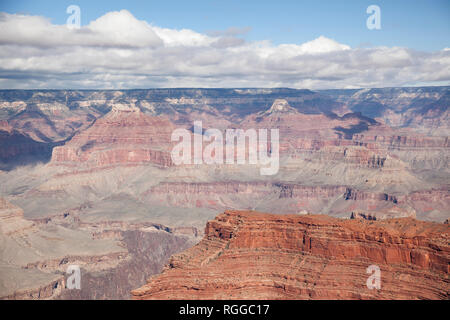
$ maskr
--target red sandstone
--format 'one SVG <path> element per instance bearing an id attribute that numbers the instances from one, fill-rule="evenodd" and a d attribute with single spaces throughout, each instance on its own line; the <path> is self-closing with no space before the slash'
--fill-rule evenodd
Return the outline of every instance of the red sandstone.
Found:
<path id="1" fill-rule="evenodd" d="M 450 230 L 448 224 L 431 223 L 408 218 L 381 221 L 343 220 L 321 215 L 279 215 L 237 211 L 226 211 L 207 224 L 203 240 L 194 247 L 172 257 L 162 274 L 149 279 L 147 284 L 131 292 L 134 299 L 449 299 Z M 381 270 L 381 290 L 368 289 L 366 285 L 367 277 L 366 270 L 369 265 L 378 265 Z"/>

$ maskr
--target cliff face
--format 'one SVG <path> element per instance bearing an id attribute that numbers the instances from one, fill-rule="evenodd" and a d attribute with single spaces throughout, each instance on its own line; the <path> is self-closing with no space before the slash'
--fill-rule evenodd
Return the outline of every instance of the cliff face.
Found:
<path id="1" fill-rule="evenodd" d="M 170 121 L 162 117 L 153 117 L 143 114 L 136 108 L 117 105 L 106 115 L 98 120 L 88 129 L 80 133 L 63 146 L 54 148 L 51 162 L 55 165 L 75 166 L 84 165 L 91 167 L 101 167 L 115 165 L 154 163 L 161 166 L 171 166 L 170 149 L 171 145 L 170 136 L 175 127 Z"/>
<path id="2" fill-rule="evenodd" d="M 416 192 L 406 195 L 399 196 L 387 193 L 364 191 L 340 185 L 307 186 L 298 184 L 275 182 L 250 182 L 229 181 L 209 183 L 164 182 L 151 187 L 143 193 L 141 199 L 152 206 L 164 202 L 172 207 L 207 208 L 218 211 L 234 208 L 268 211 L 276 210 L 280 213 L 298 213 L 304 211 L 311 213 L 331 214 L 341 217 L 365 218 L 375 220 L 390 218 L 410 217 L 417 218 L 417 213 L 428 212 L 435 210 L 445 211 L 450 202 L 446 189 L 440 189 Z"/>
<path id="3" fill-rule="evenodd" d="M 27 135 L 20 131 L 13 129 L 7 125 L 7 121 L 4 121 L 5 125 L 0 124 L 0 170 L 11 169 L 19 165 L 36 162 L 45 162 L 49 160 L 51 155 L 52 149 L 55 143 L 48 143 L 35 141 Z"/>
<path id="4" fill-rule="evenodd" d="M 162 273 L 149 279 L 147 284 L 131 292 L 135 299 L 448 299 L 450 286 L 449 278 L 450 248 L 449 244 L 450 232 L 448 224 L 429 223 L 407 218 L 382 221 L 342 220 L 320 215 L 276 215 L 244 211 L 226 211 L 207 224 L 203 240 L 194 247 L 172 257 Z M 377 265 L 381 271 L 381 289 L 368 289 L 366 283 L 369 276 L 366 271 L 370 265 Z"/>

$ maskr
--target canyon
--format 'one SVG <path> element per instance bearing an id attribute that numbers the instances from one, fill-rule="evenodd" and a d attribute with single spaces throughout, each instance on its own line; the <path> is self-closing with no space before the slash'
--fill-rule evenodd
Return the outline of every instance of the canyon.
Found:
<path id="1" fill-rule="evenodd" d="M 321 214 L 351 226 L 370 222 L 396 229 L 389 221 L 410 221 L 440 225 L 450 217 L 448 95 L 450 87 L 419 87 L 415 88 L 398 88 L 312 91 L 292 89 L 176 89 L 122 90 L 0 90 L 0 211 L 1 227 L 0 266 L 0 299 L 131 299 L 130 291 L 142 285 L 149 276 L 159 274 L 171 255 L 203 242 L 205 223 L 224 211 L 247 210 L 297 215 L 306 218 Z M 279 170 L 274 176 L 260 175 L 261 165 L 242 164 L 174 164 L 171 157 L 173 130 L 183 128 L 194 134 L 194 121 L 202 121 L 203 131 L 216 128 L 223 133 L 228 129 L 279 129 L 280 143 Z M 80 265 L 82 274 L 81 290 L 65 289 L 67 276 L 64 271 L 71 264 Z M 442 289 L 438 295 L 419 287 L 424 296 L 408 294 L 406 290 L 379 297 L 442 298 Z M 368 298 L 359 290 L 330 298 Z M 448 224 L 440 231 L 448 233 Z"/>

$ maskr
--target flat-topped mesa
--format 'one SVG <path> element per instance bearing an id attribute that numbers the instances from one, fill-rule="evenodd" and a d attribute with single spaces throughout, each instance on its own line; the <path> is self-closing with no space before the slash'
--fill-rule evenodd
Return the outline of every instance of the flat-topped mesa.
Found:
<path id="1" fill-rule="evenodd" d="M 170 153 L 171 147 L 171 134 L 175 127 L 166 117 L 149 116 L 141 112 L 137 107 L 126 105 L 116 104 L 108 114 L 98 120 L 88 129 L 79 133 L 63 146 L 54 148 L 51 161 L 53 165 L 67 165 L 71 166 L 84 165 L 91 167 L 105 167 L 113 165 L 132 165 L 146 163 L 152 163 L 165 167 L 172 165 Z"/>
<path id="2" fill-rule="evenodd" d="M 298 113 L 298 111 L 289 105 L 288 101 L 284 99 L 275 99 L 270 109 L 264 112 L 264 114 L 283 113 Z"/>
<path id="3" fill-rule="evenodd" d="M 203 240 L 195 246 L 172 257 L 162 273 L 149 279 L 147 284 L 131 292 L 134 299 L 449 299 L 450 232 L 448 224 L 433 223 L 407 218 L 378 221 L 339 219 L 323 215 L 279 215 L 245 211 L 226 211 L 207 223 Z M 377 265 L 381 271 L 381 290 L 367 288 L 368 275 L 366 271 L 370 265 Z"/>

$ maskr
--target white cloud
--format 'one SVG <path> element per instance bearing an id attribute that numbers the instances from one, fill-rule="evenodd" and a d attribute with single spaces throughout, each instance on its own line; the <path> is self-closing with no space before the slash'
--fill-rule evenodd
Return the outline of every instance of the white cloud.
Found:
<path id="1" fill-rule="evenodd" d="M 125 10 L 118 12 L 110 12 L 90 23 L 86 28 L 88 34 L 92 33 L 97 41 L 106 45 L 118 46 L 155 47 L 163 44 L 162 40 L 152 27 L 147 22 L 137 20 L 131 13 Z M 70 43 L 70 36 L 68 40 Z"/>
<path id="2" fill-rule="evenodd" d="M 323 36 L 321 36 L 314 40 L 305 43 L 299 46 L 300 52 L 309 54 L 322 53 L 345 50 L 349 50 L 350 48 L 349 46 L 339 43 L 331 39 L 329 39 Z"/>
<path id="3" fill-rule="evenodd" d="M 55 25 L 43 17 L 0 13 L 0 88 L 134 88 L 157 87 L 266 87 L 282 86 L 317 89 L 324 88 L 374 87 L 410 85 L 416 83 L 450 83 L 450 51 L 445 49 L 435 52 L 420 52 L 401 47 L 353 48 L 323 36 L 302 44 L 291 44 L 273 45 L 270 41 L 248 42 L 234 36 L 239 29 L 207 35 L 186 29 L 178 30 L 158 27 L 137 19 L 126 10 L 110 12 L 78 30 L 70 29 L 63 25 Z"/>
<path id="4" fill-rule="evenodd" d="M 108 13 L 80 29 L 70 29 L 63 25 L 52 25 L 49 20 L 43 17 L 0 13 L 0 44 L 9 44 L 40 47 L 80 46 L 113 47 L 155 47 L 163 45 L 163 40 L 156 34 L 151 26 L 144 21 L 137 20 L 132 14 L 125 10 L 118 12 L 112 12 Z"/>
<path id="5" fill-rule="evenodd" d="M 165 46 L 206 46 L 212 44 L 216 39 L 193 31 L 188 29 L 177 30 L 173 29 L 164 28 L 156 27 L 151 28 L 164 42 Z"/>

